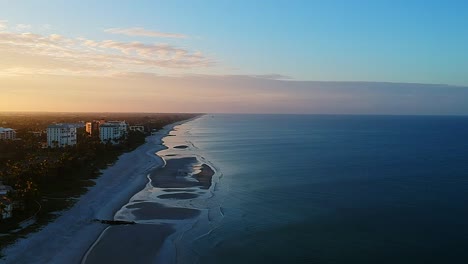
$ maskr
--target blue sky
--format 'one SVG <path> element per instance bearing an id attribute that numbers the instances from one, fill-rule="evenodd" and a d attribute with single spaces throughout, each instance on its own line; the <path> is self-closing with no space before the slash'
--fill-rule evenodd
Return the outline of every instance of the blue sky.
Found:
<path id="1" fill-rule="evenodd" d="M 273 113 L 440 114 L 468 115 L 468 40 L 468 1 L 370 0 L 287 1 L 279 0 L 238 1 L 214 0 L 128 1 L 0 0 L 0 111 L 101 111 Z"/>
<path id="2" fill-rule="evenodd" d="M 54 32 L 72 37 L 83 37 L 101 40 L 107 39 L 130 40 L 125 36 L 110 36 L 102 31 L 107 28 L 141 27 L 152 30 L 185 34 L 191 37 L 183 40 L 164 39 L 163 42 L 202 51 L 216 61 L 216 66 L 202 71 L 206 73 L 223 74 L 280 74 L 303 80 L 340 81 L 376 81 L 434 83 L 468 85 L 467 69 L 468 63 L 468 2 L 463 1 L 262 1 L 51 1 L 1 1 L 0 18 L 7 20 L 11 23 L 37 25 L 49 24 Z M 139 42 L 155 42 L 152 38 L 140 37 Z"/>

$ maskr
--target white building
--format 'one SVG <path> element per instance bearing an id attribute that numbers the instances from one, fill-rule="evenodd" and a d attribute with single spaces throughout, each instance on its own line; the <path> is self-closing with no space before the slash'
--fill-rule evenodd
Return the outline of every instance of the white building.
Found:
<path id="1" fill-rule="evenodd" d="M 2 181 L 0 181 L 0 195 L 6 195 L 8 192 L 13 190 L 11 186 L 4 185 Z"/>
<path id="2" fill-rule="evenodd" d="M 112 144 L 116 144 L 127 135 L 128 125 L 125 121 L 109 121 L 99 126 L 99 134 L 100 138 L 103 143 L 111 142 Z"/>
<path id="3" fill-rule="evenodd" d="M 12 217 L 13 205 L 9 199 L 5 196 L 0 196 L 0 202 L 4 207 L 5 208 L 0 208 L 0 219 L 5 219 L 10 218 Z"/>
<path id="4" fill-rule="evenodd" d="M 62 147 L 67 146 L 76 145 L 77 141 L 77 124 L 65 124 L 59 123 L 61 124 L 55 124 L 47 126 L 47 141 L 48 147 Z"/>
<path id="5" fill-rule="evenodd" d="M 131 131 L 137 131 L 143 133 L 144 133 L 145 128 L 143 127 L 145 126 L 137 125 L 133 125 L 135 126 L 130 126 L 129 129 Z"/>
<path id="6" fill-rule="evenodd" d="M 0 127 L 0 140 L 14 140 L 16 137 L 16 132 L 15 130 L 10 128 L 6 128 Z"/>
<path id="7" fill-rule="evenodd" d="M 3 204 L 3 210 L 1 207 L 0 214 L 0 219 L 4 219 L 12 217 L 13 205 L 10 200 L 6 196 L 9 191 L 12 191 L 12 187 L 8 186 L 2 184 L 4 183 L 0 182 L 0 203 Z"/>

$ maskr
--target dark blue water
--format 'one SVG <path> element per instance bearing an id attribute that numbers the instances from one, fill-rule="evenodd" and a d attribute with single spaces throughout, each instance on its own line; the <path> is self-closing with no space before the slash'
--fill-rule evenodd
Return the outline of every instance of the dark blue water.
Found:
<path id="1" fill-rule="evenodd" d="M 217 218 L 207 234 L 197 237 L 187 238 L 190 254 L 198 263 L 468 263 L 468 117 L 364 116 L 251 115 L 208 115 L 182 126 L 186 130 L 185 136 L 205 158 L 213 164 L 221 175 L 213 192 L 222 217 Z"/>

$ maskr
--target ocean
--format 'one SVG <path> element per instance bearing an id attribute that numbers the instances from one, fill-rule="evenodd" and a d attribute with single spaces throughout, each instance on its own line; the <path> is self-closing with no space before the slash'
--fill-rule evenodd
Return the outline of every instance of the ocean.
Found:
<path id="1" fill-rule="evenodd" d="M 160 185 L 156 182 L 163 173 L 151 175 L 148 187 L 132 198 L 133 207 L 124 208 L 116 215 L 116 219 L 128 219 L 147 224 L 161 224 L 173 226 L 156 258 L 162 263 L 426 263 L 468 263 L 468 137 L 468 117 L 436 116 L 362 116 L 334 115 L 206 115 L 177 127 L 164 141 L 168 149 L 157 153 L 173 166 L 178 166 L 177 174 L 206 163 L 216 172 L 208 189 L 198 186 Z M 162 220 L 161 205 L 180 210 Z M 148 201 L 157 203 L 153 211 L 142 209 Z M 163 194 L 186 193 L 167 198 Z M 151 231 L 141 232 L 151 237 Z M 191 211 L 179 211 L 184 208 Z"/>

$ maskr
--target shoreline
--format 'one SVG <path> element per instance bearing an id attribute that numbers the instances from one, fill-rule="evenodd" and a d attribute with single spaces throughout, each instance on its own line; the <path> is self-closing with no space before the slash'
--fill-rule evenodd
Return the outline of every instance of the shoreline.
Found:
<path id="1" fill-rule="evenodd" d="M 209 215 L 211 210 L 205 201 L 213 196 L 212 192 L 217 180 L 212 183 L 212 178 L 216 179 L 217 172 L 211 163 L 200 156 L 195 149 L 186 145 L 192 144 L 183 137 L 185 129 L 180 131 L 163 138 L 163 144 L 164 148 L 156 153 L 165 163 L 165 166 L 156 168 L 149 173 L 147 179 L 147 185 L 134 195 L 114 216 L 114 220 L 132 222 L 136 225 L 110 226 L 105 229 L 82 258 L 81 264 L 90 264 L 107 262 L 138 263 L 175 263 L 179 259 L 178 240 L 195 225 L 210 219 Z M 178 138 L 179 134 L 183 138 Z M 177 136 L 173 138 L 168 136 Z"/>
<path id="2" fill-rule="evenodd" d="M 19 239 L 14 243 L 1 250 L 4 257 L 0 259 L 0 263 L 12 263 L 16 262 L 33 263 L 80 263 L 85 255 L 107 228 L 108 225 L 91 221 L 95 219 L 113 220 L 116 213 L 123 206 L 138 192 L 146 186 L 148 173 L 164 165 L 164 160 L 155 153 L 164 149 L 163 140 L 176 126 L 195 119 L 194 118 L 169 124 L 152 136 L 148 136 L 145 143 L 132 151 L 121 155 L 114 165 L 101 171 L 102 175 L 95 180 L 96 184 L 80 197 L 77 203 L 67 210 L 59 212 L 60 216 L 37 231 Z"/>

